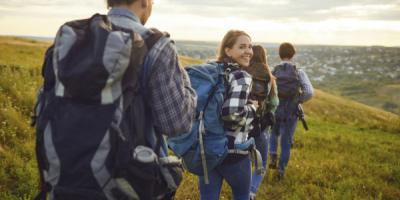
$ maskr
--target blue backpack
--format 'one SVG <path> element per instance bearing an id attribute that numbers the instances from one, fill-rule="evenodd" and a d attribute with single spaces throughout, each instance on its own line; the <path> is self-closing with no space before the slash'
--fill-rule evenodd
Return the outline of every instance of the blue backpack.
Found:
<path id="1" fill-rule="evenodd" d="M 47 195 L 51 199 L 101 200 L 114 199 L 160 199 L 174 192 L 177 188 L 181 179 L 180 163 L 177 158 L 166 156 L 166 149 L 162 148 L 163 140 L 161 134 L 155 133 L 152 125 L 149 108 L 145 101 L 146 81 L 151 71 L 147 64 L 150 60 L 146 55 L 156 42 L 170 42 L 160 31 L 151 31 L 149 38 L 143 38 L 136 32 L 115 26 L 103 15 L 96 14 L 89 19 L 68 22 L 61 27 L 55 40 L 55 45 L 48 49 L 43 67 L 44 84 L 39 92 L 34 117 L 36 124 L 36 154 L 41 181 L 41 190 L 36 199 L 46 199 Z"/>
<path id="2" fill-rule="evenodd" d="M 190 172 L 197 175 L 204 176 L 208 183 L 208 172 L 214 168 L 224 160 L 228 152 L 227 143 L 223 122 L 220 116 L 225 94 L 225 73 L 223 64 L 219 63 L 211 62 L 207 64 L 193 65 L 186 68 L 193 88 L 196 92 L 198 96 L 196 109 L 197 113 L 196 119 L 193 123 L 191 132 L 180 136 L 168 139 L 168 144 L 177 156 L 182 158 L 185 168 Z"/>
<path id="3" fill-rule="evenodd" d="M 197 116 L 193 123 L 191 132 L 181 135 L 181 136 L 168 139 L 168 144 L 177 156 L 182 158 L 184 166 L 189 172 L 204 177 L 206 185 L 209 183 L 208 172 L 213 169 L 222 162 L 229 153 L 243 154 L 245 155 L 250 154 L 254 159 L 256 174 L 261 174 L 264 170 L 261 163 L 262 159 L 260 153 L 256 150 L 254 138 L 251 138 L 244 143 L 235 145 L 234 149 L 228 149 L 227 143 L 228 143 L 221 117 L 221 112 L 227 87 L 226 78 L 227 74 L 233 70 L 229 68 L 224 70 L 224 63 L 211 62 L 206 64 L 192 65 L 186 68 L 193 88 L 198 95 L 196 112 Z"/>

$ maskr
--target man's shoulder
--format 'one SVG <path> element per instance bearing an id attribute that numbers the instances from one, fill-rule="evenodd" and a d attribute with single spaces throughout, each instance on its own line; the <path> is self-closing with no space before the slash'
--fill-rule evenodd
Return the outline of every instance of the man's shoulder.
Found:
<path id="1" fill-rule="evenodd" d="M 304 67 L 298 67 L 297 70 L 300 75 L 307 75 L 307 74 Z"/>
<path id="2" fill-rule="evenodd" d="M 160 56 L 162 54 L 164 57 L 160 59 L 172 59 L 172 55 L 175 59 L 176 52 L 176 48 L 174 42 L 170 38 L 165 36 L 161 36 L 155 41 L 153 45 L 149 46 L 148 45 L 149 51 L 148 56 L 152 58 L 156 58 Z"/>

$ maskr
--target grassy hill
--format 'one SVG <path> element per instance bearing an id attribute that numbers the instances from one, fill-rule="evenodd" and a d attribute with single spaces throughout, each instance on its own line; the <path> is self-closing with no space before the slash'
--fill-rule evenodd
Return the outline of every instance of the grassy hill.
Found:
<path id="1" fill-rule="evenodd" d="M 399 116 L 321 91 L 317 90 L 315 97 L 305 105 L 306 117 L 311 130 L 306 133 L 300 124 L 296 133 L 292 155 L 287 171 L 285 180 L 279 182 L 274 181 L 274 172 L 269 172 L 258 195 L 258 199 L 400 199 L 400 141 L 400 120 Z M 35 41 L 9 37 L 0 37 L 0 199 L 31 199 L 37 191 L 37 183 L 38 177 L 34 152 L 34 130 L 29 126 L 31 113 L 35 98 L 35 94 L 41 83 L 40 70 L 44 52 L 49 43 Z M 197 179 L 190 174 L 186 174 L 183 182 L 177 193 L 177 199 L 198 199 Z M 197 63 L 202 61 L 186 57 L 180 57 L 182 64 Z M 230 190 L 225 185 L 220 199 L 231 199 Z M 388 93 L 399 86 L 388 87 Z"/>

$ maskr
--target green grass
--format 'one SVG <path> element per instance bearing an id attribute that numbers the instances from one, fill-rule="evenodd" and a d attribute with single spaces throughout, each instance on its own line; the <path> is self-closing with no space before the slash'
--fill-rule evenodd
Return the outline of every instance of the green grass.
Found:
<path id="1" fill-rule="evenodd" d="M 304 106 L 305 111 L 307 115 L 316 119 L 333 123 L 335 123 L 351 125 L 360 129 L 361 130 L 376 129 L 383 130 L 389 132 L 396 133 L 400 133 L 400 119 L 398 115 L 394 114 L 347 99 L 346 98 L 332 95 L 320 90 L 316 90 L 315 94 L 312 101 L 306 103 Z"/>
<path id="2" fill-rule="evenodd" d="M 300 124 L 296 133 L 290 161 L 283 181 L 276 182 L 274 169 L 268 172 L 258 194 L 259 199 L 393 199 L 397 199 L 400 195 L 400 158 L 400 135 L 376 130 L 364 130 L 348 125 L 335 124 L 311 118 L 308 122 L 311 129 L 306 133 Z M 179 199 L 198 199 L 197 179 L 191 175 L 184 183 L 185 187 L 180 188 L 177 194 Z M 222 193 L 225 199 L 231 199 L 229 188 L 225 186 Z"/>
<path id="3" fill-rule="evenodd" d="M 373 80 L 369 80 L 364 77 L 350 77 L 346 75 L 337 75 L 336 77 L 332 77 L 320 84 L 318 86 L 323 90 L 342 95 L 353 100 L 385 110 L 400 115 L 400 83 L 398 78 L 391 79 Z M 374 76 L 373 74 L 368 76 Z"/>
<path id="4" fill-rule="evenodd" d="M 29 40 L 17 39 L 3 36 L 0 40 L 0 167 L 0 199 L 30 199 L 37 191 L 38 176 L 34 154 L 34 131 L 29 125 L 35 98 L 36 92 L 41 83 L 40 73 L 43 56 L 47 44 Z"/>
<path id="5" fill-rule="evenodd" d="M 314 99 L 305 105 L 306 116 L 311 130 L 305 133 L 300 123 L 295 136 L 294 146 L 284 181 L 279 182 L 274 180 L 274 170 L 268 173 L 259 191 L 258 199 L 400 199 L 400 117 L 396 115 L 352 101 L 348 99 L 317 90 Z M 10 200 L 19 199 L 31 199 L 36 194 L 38 185 L 38 176 L 34 151 L 34 130 L 29 126 L 31 113 L 35 98 L 36 92 L 41 83 L 40 72 L 44 52 L 49 43 L 0 36 L 0 199 Z M 197 177 L 186 173 L 182 184 L 177 193 L 177 199 L 198 199 Z M 183 66 L 193 63 L 201 63 L 202 61 L 186 57 L 179 57 Z M 229 187 L 224 183 L 221 199 L 231 199 Z M 389 92 L 398 91 L 398 84 L 386 88 L 383 92 Z"/>

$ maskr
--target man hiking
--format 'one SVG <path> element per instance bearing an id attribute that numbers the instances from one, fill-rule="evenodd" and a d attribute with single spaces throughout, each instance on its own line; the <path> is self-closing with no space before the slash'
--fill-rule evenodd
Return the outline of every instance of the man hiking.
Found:
<path id="1" fill-rule="evenodd" d="M 277 155 L 278 139 L 280 136 L 280 144 L 281 150 L 277 176 L 278 180 L 283 178 L 284 172 L 289 160 L 291 147 L 299 115 L 298 108 L 299 110 L 299 104 L 303 103 L 311 99 L 313 94 L 313 88 L 307 74 L 302 70 L 297 68 L 293 60 L 293 58 L 296 52 L 294 46 L 289 43 L 282 43 L 279 48 L 279 55 L 282 61 L 280 64 L 275 67 L 273 73 L 277 80 L 279 103 L 278 107 L 275 113 L 276 117 L 276 122 L 272 129 L 270 141 L 270 159 L 269 169 L 276 169 L 278 157 Z"/>
<path id="2" fill-rule="evenodd" d="M 180 135 L 191 130 L 191 125 L 194 118 L 197 98 L 186 72 L 180 67 L 174 44 L 168 35 L 155 29 L 149 29 L 143 26 L 151 15 L 153 0 L 107 0 L 107 5 L 110 9 L 107 15 L 93 15 L 90 19 L 77 20 L 65 23 L 58 31 L 54 44 L 47 50 L 43 67 L 44 84 L 39 93 L 35 113 L 37 135 L 36 150 L 41 181 L 41 191 L 36 199 L 96 199 L 171 199 L 182 178 L 178 160 L 168 155 L 164 137 Z"/>

